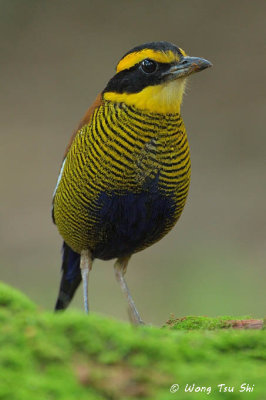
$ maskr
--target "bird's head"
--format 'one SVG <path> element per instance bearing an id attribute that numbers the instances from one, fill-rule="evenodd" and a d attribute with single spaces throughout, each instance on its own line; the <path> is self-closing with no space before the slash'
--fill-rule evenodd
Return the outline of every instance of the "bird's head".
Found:
<path id="1" fill-rule="evenodd" d="M 152 112 L 161 113 L 179 113 L 186 82 L 186 78 L 193 73 L 206 69 L 212 65 L 209 61 L 196 57 L 190 57 L 180 48 L 168 42 L 152 42 L 134 48 L 125 54 L 118 64 L 116 69 L 116 73 L 108 83 L 103 93 L 104 99 L 115 102 L 119 102 Z"/>

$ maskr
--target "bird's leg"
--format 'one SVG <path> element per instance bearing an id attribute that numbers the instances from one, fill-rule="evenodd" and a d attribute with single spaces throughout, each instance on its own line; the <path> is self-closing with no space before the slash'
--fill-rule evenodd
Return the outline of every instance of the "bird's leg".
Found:
<path id="1" fill-rule="evenodd" d="M 143 324 L 145 324 L 144 323 L 139 314 L 136 308 L 135 304 L 131 295 L 124 277 L 129 259 L 131 257 L 122 257 L 124 258 L 119 258 L 116 262 L 114 266 L 116 278 L 121 287 L 122 291 L 126 298 L 128 302 L 129 308 L 129 316 L 132 323 L 136 325 Z"/>
<path id="2" fill-rule="evenodd" d="M 92 267 L 92 259 L 89 250 L 82 250 L 81 252 L 80 265 L 82 279 L 83 285 L 83 292 L 84 304 L 85 312 L 87 313 L 89 312 L 88 295 L 88 283 L 89 273 Z"/>

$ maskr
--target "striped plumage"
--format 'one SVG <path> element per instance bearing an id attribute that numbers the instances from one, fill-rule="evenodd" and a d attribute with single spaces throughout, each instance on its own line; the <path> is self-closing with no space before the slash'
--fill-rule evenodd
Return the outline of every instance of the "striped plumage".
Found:
<path id="1" fill-rule="evenodd" d="M 94 258 L 110 259 L 133 253 L 146 247 L 158 240 L 171 229 L 177 220 L 184 206 L 188 191 L 190 175 L 190 163 L 188 143 L 184 125 L 179 114 L 161 115 L 142 111 L 130 106 L 105 101 L 94 112 L 90 124 L 83 127 L 77 134 L 68 153 L 60 182 L 57 189 L 54 201 L 54 218 L 61 234 L 71 248 L 80 253 L 83 248 L 89 247 Z M 117 241 L 117 246 L 109 248 L 109 230 L 118 238 L 112 237 L 113 242 Z M 147 222 L 145 213 L 150 213 L 153 209 L 153 221 Z M 121 235 L 119 231 L 119 222 L 128 231 Z M 114 207 L 103 214 L 109 200 Z M 141 227 L 143 233 L 136 241 L 137 229 Z M 135 204 L 130 203 L 129 194 L 135 195 Z M 115 209 L 114 200 L 118 202 L 120 209 Z M 152 226 L 143 226 L 143 221 Z M 164 209 L 160 209 L 164 201 Z M 122 210 L 122 215 L 117 215 Z M 136 211 L 132 210 L 135 205 Z M 121 251 L 125 248 L 126 252 Z"/>
<path id="2" fill-rule="evenodd" d="M 146 44 L 134 49 L 123 58 L 118 65 L 116 74 L 85 116 L 71 140 L 67 149 L 54 194 L 53 205 L 53 218 L 64 240 L 63 276 L 57 309 L 66 307 L 81 279 L 79 267 L 79 254 L 88 249 L 91 262 L 94 258 L 128 260 L 132 254 L 153 244 L 165 235 L 176 223 L 184 207 L 188 193 L 190 178 L 190 159 L 188 142 L 184 124 L 180 114 L 180 105 L 184 88 L 184 74 L 177 80 L 165 81 L 165 71 L 174 66 L 188 63 L 188 58 L 182 50 L 165 42 Z M 151 82 L 151 72 L 142 73 L 135 86 L 131 76 L 130 87 L 128 74 L 138 74 L 143 59 L 148 71 L 153 69 L 151 62 L 156 62 L 157 77 Z M 206 68 L 199 64 L 206 60 L 193 58 L 194 71 Z M 162 86 L 164 95 L 159 94 Z M 127 85 L 128 89 L 124 90 L 122 85 Z M 201 60 L 196 65 L 194 60 Z M 145 81 L 148 74 L 149 83 Z M 69 288 L 74 280 L 73 288 Z"/>

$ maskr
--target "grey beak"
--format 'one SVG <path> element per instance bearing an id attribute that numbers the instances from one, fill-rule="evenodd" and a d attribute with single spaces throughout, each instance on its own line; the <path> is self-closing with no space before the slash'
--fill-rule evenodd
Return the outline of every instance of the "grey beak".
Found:
<path id="1" fill-rule="evenodd" d="M 193 57 L 185 56 L 176 64 L 170 67 L 170 68 L 166 73 L 165 71 L 165 75 L 169 75 L 170 80 L 171 79 L 176 79 L 178 78 L 187 76 L 193 73 L 202 71 L 203 70 L 212 66 L 212 63 L 205 59 L 197 57 Z"/>

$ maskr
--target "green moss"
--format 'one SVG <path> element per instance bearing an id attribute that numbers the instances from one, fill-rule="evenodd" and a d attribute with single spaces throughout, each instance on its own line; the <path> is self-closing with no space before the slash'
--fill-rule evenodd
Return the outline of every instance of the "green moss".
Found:
<path id="1" fill-rule="evenodd" d="M 57 314 L 39 311 L 25 296 L 1 283 L 0 293 L 0 399 L 24 400 L 121 399 L 125 400 L 136 398 L 163 400 L 174 398 L 185 399 L 198 399 L 206 397 L 206 393 L 184 393 L 185 384 L 212 387 L 211 398 L 216 399 L 261 399 L 266 397 L 265 379 L 266 371 L 266 333 L 262 330 L 232 330 L 228 321 L 234 318 L 225 317 L 212 319 L 204 317 L 188 317 L 182 320 L 173 318 L 166 324 L 170 329 L 145 326 L 135 329 L 128 324 L 95 315 L 86 316 L 82 313 L 71 311 Z M 245 382 L 255 386 L 254 391 L 247 394 L 238 392 L 240 385 Z M 219 393 L 217 385 L 222 383 L 235 387 L 235 391 L 230 393 Z M 171 394 L 169 390 L 173 383 L 178 383 L 180 387 L 178 393 Z"/>
<path id="2" fill-rule="evenodd" d="M 172 315 L 170 319 L 166 322 L 165 327 L 168 327 L 172 329 L 179 330 L 187 330 L 204 329 L 210 330 L 228 328 L 232 327 L 233 322 L 237 318 L 230 316 L 225 316 L 214 318 L 207 317 L 203 316 L 195 317 L 197 316 L 189 316 L 181 318 L 176 318 Z M 243 317 L 238 317 L 237 320 L 244 320 L 251 319 L 250 315 Z"/>
<path id="3" fill-rule="evenodd" d="M 16 312 L 19 311 L 33 311 L 37 308 L 36 307 L 27 297 L 18 291 L 5 284 L 1 282 L 0 285 L 0 305 L 2 313 L 5 308 L 6 308 L 10 311 Z"/>

